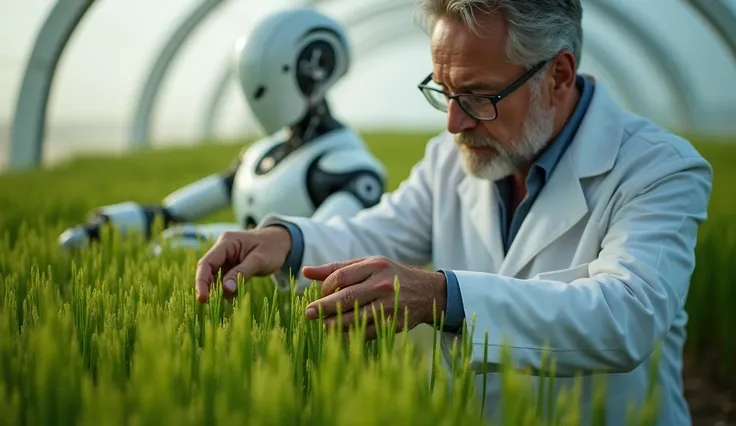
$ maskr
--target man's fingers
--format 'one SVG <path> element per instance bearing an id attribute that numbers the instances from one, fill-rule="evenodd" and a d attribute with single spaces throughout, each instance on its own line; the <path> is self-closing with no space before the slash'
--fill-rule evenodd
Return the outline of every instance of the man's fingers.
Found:
<path id="1" fill-rule="evenodd" d="M 312 280 L 323 281 L 331 274 L 337 270 L 356 263 L 361 262 L 367 258 L 363 257 L 345 261 L 335 262 L 325 264 L 316 266 L 304 266 L 302 269 L 302 275 L 306 278 Z"/>
<path id="2" fill-rule="evenodd" d="M 323 312 L 324 317 L 337 314 L 339 304 L 342 312 L 348 311 L 354 309 L 354 304 L 357 300 L 359 307 L 367 304 L 387 294 L 385 285 L 376 284 L 373 280 L 369 280 L 362 283 L 345 288 L 338 292 L 314 301 L 307 306 L 306 315 L 308 319 L 318 319 L 320 308 Z"/>
<path id="3" fill-rule="evenodd" d="M 237 282 L 239 278 L 242 278 L 245 282 L 254 276 L 262 274 L 267 262 L 263 255 L 257 249 L 246 254 L 244 260 L 223 275 L 222 280 L 223 292 L 228 295 L 234 295 L 237 290 Z"/>
<path id="4" fill-rule="evenodd" d="M 366 262 L 360 261 L 337 269 L 324 279 L 321 288 L 321 295 L 325 297 L 339 290 L 364 282 L 374 273 L 376 268 Z"/>
<path id="5" fill-rule="evenodd" d="M 197 298 L 200 303 L 204 303 L 208 300 L 211 287 L 214 281 L 217 271 L 224 268 L 229 264 L 237 263 L 241 254 L 243 248 L 241 243 L 235 239 L 223 238 L 210 248 L 202 257 L 197 264 L 195 279 Z"/>
<path id="6" fill-rule="evenodd" d="M 217 245 L 215 245 L 201 258 L 197 264 L 195 281 L 196 285 L 196 290 L 198 301 L 202 303 L 206 302 L 208 299 L 210 288 L 214 280 L 215 271 L 219 270 L 225 264 L 225 250 Z"/>

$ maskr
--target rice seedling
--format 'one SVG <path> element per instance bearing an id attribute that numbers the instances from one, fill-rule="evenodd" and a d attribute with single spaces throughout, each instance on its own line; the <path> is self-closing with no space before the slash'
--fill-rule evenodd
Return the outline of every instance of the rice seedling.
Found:
<path id="1" fill-rule="evenodd" d="M 503 364 L 499 418 L 486 405 L 481 377 L 492 372 L 471 369 L 469 329 L 464 329 L 449 350 L 451 357 L 443 356 L 435 326 L 424 341 L 397 329 L 401 320 L 391 308 L 376 313 L 381 331 L 376 341 L 364 342 L 360 325 L 346 337 L 303 316 L 305 305 L 318 296 L 315 286 L 303 294 L 276 291 L 267 278 L 238 283 L 238 294 L 231 302 L 222 298 L 217 287 L 210 303 L 201 306 L 194 297 L 193 278 L 198 251 L 169 250 L 155 257 L 146 241 L 134 236 L 127 238 L 106 231 L 102 242 L 78 253 L 61 253 L 54 241 L 64 228 L 82 221 L 93 207 L 127 200 L 154 203 L 178 187 L 220 169 L 241 147 L 228 145 L 211 146 L 135 154 L 121 159 L 83 159 L 50 170 L 0 176 L 0 281 L 0 333 L 0 424 L 233 424 L 274 425 L 475 424 L 533 424 L 546 417 L 553 424 L 578 424 L 582 415 L 601 425 L 604 413 L 602 384 L 591 394 L 583 390 L 583 378 L 555 397 L 555 364 L 551 356 L 539 376 L 548 378 L 535 386 L 529 373 Z M 727 185 L 736 178 L 723 164 L 736 154 L 734 148 L 704 144 L 702 149 L 717 170 L 710 219 L 702 229 L 697 250 L 698 261 L 688 301 L 689 323 L 688 352 L 696 361 L 717 348 L 722 377 L 736 377 L 736 348 L 728 332 L 736 319 L 728 304 L 736 295 L 730 280 L 736 235 L 728 215 L 734 204 Z M 368 141 L 390 169 L 390 188 L 395 188 L 422 154 L 424 138 L 420 134 L 398 143 L 395 135 L 367 135 Z M 652 424 L 656 414 L 658 389 L 654 380 L 647 400 L 632 403 L 631 424 Z M 593 401 L 589 412 L 582 412 L 580 401 L 587 397 Z M 227 210 L 206 221 L 232 220 Z"/>

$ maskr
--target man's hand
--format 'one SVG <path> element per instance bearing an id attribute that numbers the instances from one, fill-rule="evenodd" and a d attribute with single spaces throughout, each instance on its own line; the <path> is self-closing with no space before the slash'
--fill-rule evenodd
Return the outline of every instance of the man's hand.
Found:
<path id="1" fill-rule="evenodd" d="M 433 323 L 433 301 L 437 302 L 437 315 L 445 309 L 446 299 L 446 284 L 444 274 L 423 269 L 402 265 L 384 257 L 369 257 L 311 267 L 307 266 L 301 269 L 303 276 L 312 280 L 323 281 L 321 288 L 322 298 L 307 306 L 307 319 L 318 319 L 320 306 L 322 309 L 325 322 L 328 327 L 335 326 L 337 321 L 338 302 L 342 312 L 343 332 L 347 332 L 351 325 L 357 325 L 366 314 L 366 338 L 373 339 L 377 336 L 373 308 L 380 318 L 381 305 L 387 318 L 393 315 L 395 300 L 394 279 L 398 279 L 399 286 L 397 332 L 403 330 L 405 310 L 409 313 L 407 327 L 411 329 L 422 323 Z M 356 300 L 360 308 L 356 322 L 354 305 Z"/>
<path id="2" fill-rule="evenodd" d="M 291 248 L 291 236 L 286 228 L 279 226 L 271 226 L 263 229 L 231 232 L 226 232 L 219 237 L 215 245 L 198 261 L 196 273 L 196 289 L 198 301 L 202 303 L 206 302 L 218 271 L 222 270 L 223 293 L 227 297 L 233 297 L 237 289 L 237 280 L 240 275 L 245 281 L 254 276 L 266 276 L 272 274 L 282 267 Z"/>

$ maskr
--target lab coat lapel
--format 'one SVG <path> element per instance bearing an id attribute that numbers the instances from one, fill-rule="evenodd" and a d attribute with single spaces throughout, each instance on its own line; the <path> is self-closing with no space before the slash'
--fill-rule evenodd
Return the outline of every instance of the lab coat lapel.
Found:
<path id="1" fill-rule="evenodd" d="M 467 175 L 457 187 L 457 192 L 464 211 L 468 212 L 469 225 L 473 229 L 487 250 L 491 261 L 489 271 L 497 271 L 505 257 L 500 233 L 500 217 L 497 205 L 497 194 L 495 187 L 491 181 L 477 178 Z"/>
<path id="2" fill-rule="evenodd" d="M 516 276 L 536 256 L 581 220 L 588 213 L 588 205 L 583 186 L 582 179 L 605 173 L 612 168 L 619 151 L 624 124 L 624 113 L 615 103 L 606 86 L 598 82 L 587 113 L 567 151 L 563 154 L 548 181 L 538 196 L 515 237 L 499 273 L 506 276 Z"/>
<path id="3" fill-rule="evenodd" d="M 563 156 L 556 167 L 549 180 L 537 197 L 528 214 L 524 220 L 511 246 L 499 273 L 508 276 L 515 276 L 538 254 L 582 219 L 588 211 L 588 207 L 585 196 L 578 177 L 571 163 L 569 156 Z"/>
<path id="4" fill-rule="evenodd" d="M 484 269 L 508 276 L 517 276 L 531 260 L 588 214 L 588 205 L 583 186 L 582 179 L 605 173 L 611 169 L 617 157 L 623 132 L 625 113 L 617 104 L 604 84 L 597 82 L 595 92 L 588 110 L 568 150 L 563 154 L 549 180 L 538 196 L 514 240 L 508 253 L 504 255 L 500 231 L 500 215 L 497 207 L 498 195 L 492 182 L 466 175 L 457 187 L 457 192 L 464 211 L 468 212 L 469 226 L 474 230 L 489 254 L 491 265 Z M 470 256 L 485 256 L 470 252 Z M 473 249 L 472 245 L 467 245 L 465 250 Z"/>

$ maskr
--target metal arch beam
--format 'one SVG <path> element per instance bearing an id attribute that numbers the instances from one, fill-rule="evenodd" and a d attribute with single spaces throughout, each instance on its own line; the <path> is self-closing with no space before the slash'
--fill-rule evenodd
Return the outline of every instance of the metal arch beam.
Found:
<path id="1" fill-rule="evenodd" d="M 154 64 L 150 70 L 143 89 L 140 94 L 134 114 L 131 137 L 131 143 L 134 148 L 141 148 L 149 145 L 151 129 L 151 119 L 156 100 L 160 92 L 161 84 L 165 78 L 172 63 L 189 36 L 193 31 L 223 0 L 202 0 L 198 5 L 194 7 L 174 31 L 157 56 Z"/>
<path id="2" fill-rule="evenodd" d="M 736 12 L 727 7 L 721 0 L 685 0 L 693 9 L 704 17 L 707 22 L 715 29 L 715 31 L 730 50 L 734 61 L 736 61 Z"/>
<path id="3" fill-rule="evenodd" d="M 232 66 L 229 62 L 222 70 L 218 78 L 211 95 L 204 114 L 201 136 L 203 140 L 214 140 L 216 125 L 227 91 L 227 87 L 234 75 Z M 636 84 L 630 73 L 625 70 L 613 57 L 607 54 L 603 43 L 598 43 L 591 39 L 596 48 L 588 51 L 591 56 L 606 67 L 612 70 L 612 74 L 616 79 L 616 83 L 624 89 L 624 95 L 627 101 L 633 105 L 646 105 L 646 100 L 635 90 Z M 392 1 L 378 7 L 368 8 L 362 13 L 351 14 L 349 19 L 345 19 L 342 23 L 348 30 L 365 23 L 369 23 L 371 20 L 383 18 L 387 15 L 415 7 L 411 2 Z M 384 35 L 378 39 L 373 38 L 369 42 L 359 43 L 357 50 L 364 57 L 384 47 L 389 43 L 413 34 L 415 28 L 410 26 L 400 26 L 398 31 L 380 32 Z M 362 44 L 366 47 L 361 51 Z"/>
<path id="4" fill-rule="evenodd" d="M 374 20 L 384 17 L 389 14 L 415 8 L 416 6 L 414 3 L 406 0 L 385 0 L 384 2 L 376 7 L 367 7 L 354 13 L 348 14 L 350 15 L 341 21 L 346 28 L 354 28 L 366 23 L 370 23 Z"/>
<path id="5" fill-rule="evenodd" d="M 17 101 L 14 119 L 11 130 L 8 168 L 20 170 L 40 166 L 43 161 L 43 148 L 45 137 L 47 107 L 51 87 L 59 60 L 72 34 L 94 0 L 58 0 L 48 15 L 38 34 L 30 57 L 27 63 Z"/>
<path id="6" fill-rule="evenodd" d="M 214 140 L 216 131 L 217 119 L 220 115 L 221 108 L 226 94 L 228 85 L 235 76 L 234 68 L 231 60 L 226 62 L 218 78 L 207 104 L 203 120 L 200 138 L 206 141 L 210 141 Z"/>
<path id="7" fill-rule="evenodd" d="M 697 99 L 686 77 L 685 71 L 678 62 L 673 59 L 666 47 L 647 26 L 632 18 L 620 9 L 606 0 L 583 0 L 597 8 L 606 15 L 614 20 L 616 24 L 634 36 L 659 66 L 677 100 L 677 105 L 680 112 L 680 117 L 685 121 L 682 127 L 690 127 L 698 124 L 698 112 L 693 103 L 693 99 Z"/>
<path id="8" fill-rule="evenodd" d="M 610 71 L 610 76 L 614 81 L 614 85 L 620 88 L 627 103 L 633 106 L 633 108 L 639 110 L 640 115 L 646 115 L 642 109 L 636 107 L 648 104 L 647 100 L 637 88 L 637 82 L 629 71 L 607 51 L 605 42 L 600 42 L 596 39 L 588 37 L 585 41 L 588 47 L 583 47 L 584 54 L 587 53 L 594 61 L 599 63 Z"/>

